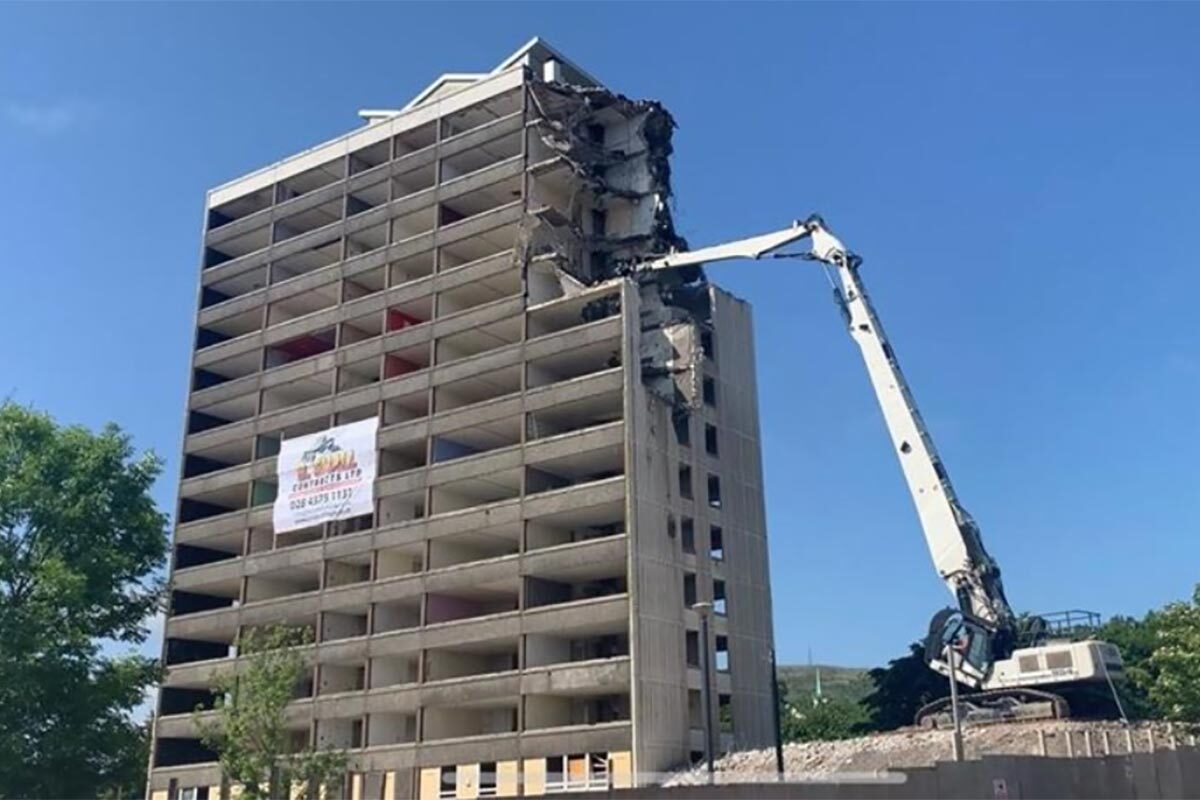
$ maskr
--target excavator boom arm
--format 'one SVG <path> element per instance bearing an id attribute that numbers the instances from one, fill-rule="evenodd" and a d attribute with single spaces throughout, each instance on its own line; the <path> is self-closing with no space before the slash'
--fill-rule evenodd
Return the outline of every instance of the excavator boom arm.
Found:
<path id="1" fill-rule="evenodd" d="M 737 258 L 759 259 L 797 241 L 810 240 L 812 250 L 804 256 L 822 262 L 837 272 L 838 301 L 845 314 L 852 337 L 859 346 L 918 515 L 935 567 L 958 601 L 960 609 L 994 630 L 1009 630 L 1014 617 L 1003 591 L 998 567 L 983 547 L 977 526 L 959 503 L 949 480 L 859 275 L 860 259 L 845 248 L 817 216 L 783 230 L 688 252 L 672 253 L 640 264 L 637 272 L 677 268 Z"/>
<path id="2" fill-rule="evenodd" d="M 840 294 L 851 335 L 858 344 L 917 512 L 934 565 L 958 600 L 959 608 L 995 629 L 1011 627 L 1013 615 L 1002 588 L 998 566 L 984 548 L 976 523 L 959 503 L 950 480 L 920 414 L 898 362 L 862 282 L 857 258 L 848 253 L 835 268 L 841 285 Z"/>

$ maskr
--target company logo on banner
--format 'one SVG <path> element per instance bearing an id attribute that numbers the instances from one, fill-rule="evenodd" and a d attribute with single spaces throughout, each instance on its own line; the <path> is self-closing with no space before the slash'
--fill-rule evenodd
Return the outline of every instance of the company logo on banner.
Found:
<path id="1" fill-rule="evenodd" d="M 272 512 L 275 534 L 329 522 L 373 513 L 373 487 L 377 472 L 376 443 L 379 419 L 373 418 L 282 441 L 277 463 L 278 492 Z"/>

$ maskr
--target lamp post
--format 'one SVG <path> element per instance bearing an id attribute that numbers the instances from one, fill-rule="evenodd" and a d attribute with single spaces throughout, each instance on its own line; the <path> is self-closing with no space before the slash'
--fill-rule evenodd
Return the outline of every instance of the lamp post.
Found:
<path id="1" fill-rule="evenodd" d="M 709 627 L 709 619 L 713 610 L 713 604 L 709 602 L 697 602 L 692 607 L 700 617 L 700 649 L 702 681 L 702 697 L 705 737 L 705 750 L 708 784 L 714 783 L 714 740 L 712 698 L 711 693 Z"/>
<path id="2" fill-rule="evenodd" d="M 784 757 L 780 714 L 781 716 L 781 711 L 779 695 L 776 656 L 773 646 L 770 651 L 771 685 L 772 692 L 775 750 L 777 780 L 782 782 L 784 775 Z"/>
<path id="3" fill-rule="evenodd" d="M 955 761 L 962 761 L 964 757 L 961 721 L 959 710 L 955 660 L 953 648 L 948 645 L 944 651 L 949 670 L 949 676 L 953 730 L 952 741 L 953 757 Z"/>

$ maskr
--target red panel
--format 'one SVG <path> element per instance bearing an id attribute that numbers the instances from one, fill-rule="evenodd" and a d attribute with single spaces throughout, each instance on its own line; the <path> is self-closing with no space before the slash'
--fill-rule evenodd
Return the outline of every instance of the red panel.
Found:
<path id="1" fill-rule="evenodd" d="M 386 332 L 396 331 L 419 324 L 424 321 L 396 309 L 387 309 Z"/>
<path id="2" fill-rule="evenodd" d="M 315 336 L 303 336 L 277 345 L 277 349 L 285 354 L 291 361 L 312 356 L 332 349 L 332 343 L 328 339 Z"/>
<path id="3" fill-rule="evenodd" d="M 395 377 L 419 370 L 420 368 L 418 365 L 396 356 L 389 355 L 385 356 L 384 375 L 384 379 Z"/>

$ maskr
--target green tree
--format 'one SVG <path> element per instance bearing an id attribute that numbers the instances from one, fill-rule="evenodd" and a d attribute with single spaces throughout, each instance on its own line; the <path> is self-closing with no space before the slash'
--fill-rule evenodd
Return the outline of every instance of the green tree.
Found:
<path id="1" fill-rule="evenodd" d="M 299 787 L 307 798 L 318 798 L 323 787 L 336 787 L 346 772 L 346 757 L 342 751 L 316 749 L 308 745 L 295 746 L 287 722 L 286 707 L 293 699 L 308 670 L 301 646 L 310 642 L 308 629 L 274 626 L 259 630 L 248 630 L 239 638 L 238 649 L 242 659 L 238 673 L 220 675 L 213 691 L 216 696 L 215 719 L 207 719 L 198 708 L 196 718 L 204 744 L 217 752 L 223 775 L 230 782 L 241 786 L 246 800 L 275 800 L 291 797 L 292 786 Z"/>
<path id="2" fill-rule="evenodd" d="M 915 642 L 910 645 L 908 654 L 890 661 L 886 667 L 872 669 L 869 674 L 875 689 L 861 701 L 868 714 L 868 725 L 872 730 L 885 731 L 913 724 L 917 711 L 924 705 L 948 694 L 949 689 L 947 680 L 929 668 L 924 659 L 924 651 L 920 644 Z"/>
<path id="3" fill-rule="evenodd" d="M 1119 649 L 1124 665 L 1124 679 L 1114 682 L 1127 716 L 1133 719 L 1152 719 L 1162 717 L 1162 712 L 1151 696 L 1151 691 L 1158 674 L 1158 667 L 1152 662 L 1152 656 L 1159 644 L 1160 612 L 1151 611 L 1142 619 L 1124 616 L 1113 617 L 1095 632 L 1096 638 L 1113 644 Z"/>
<path id="4" fill-rule="evenodd" d="M 1157 621 L 1157 646 L 1150 659 L 1151 665 L 1156 671 L 1149 694 L 1169 719 L 1192 723 L 1200 723 L 1200 584 L 1194 591 L 1192 601 L 1172 603 L 1160 612 Z"/>
<path id="5" fill-rule="evenodd" d="M 859 735 L 868 721 L 867 713 L 860 704 L 846 699 L 830 698 L 821 698 L 810 704 L 789 705 L 785 710 L 787 717 L 781 720 L 785 741 L 823 741 L 845 739 Z"/>
<path id="6" fill-rule="evenodd" d="M 165 519 L 148 494 L 162 466 L 152 453 L 136 454 L 127 435 L 111 424 L 97 434 L 80 427 L 60 427 L 48 416 L 8 401 L 0 404 L 0 797 L 94 797 L 104 794 L 139 794 L 147 761 L 147 731 L 130 717 L 157 676 L 157 662 L 138 655 L 111 655 L 112 644 L 137 645 L 148 637 L 145 621 L 159 608 L 163 590 L 158 576 L 166 555 Z"/>
<path id="7" fill-rule="evenodd" d="M 780 730 L 783 741 L 794 742 L 843 739 L 858 735 L 868 723 L 867 713 L 860 703 L 845 697 L 809 697 L 791 698 L 787 682 L 779 681 L 780 701 Z"/>

